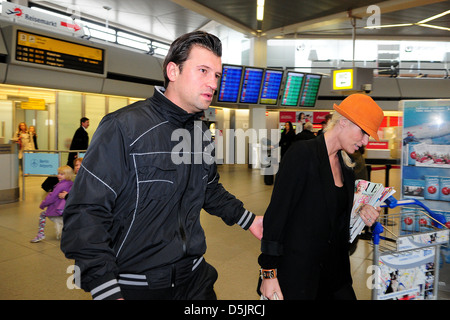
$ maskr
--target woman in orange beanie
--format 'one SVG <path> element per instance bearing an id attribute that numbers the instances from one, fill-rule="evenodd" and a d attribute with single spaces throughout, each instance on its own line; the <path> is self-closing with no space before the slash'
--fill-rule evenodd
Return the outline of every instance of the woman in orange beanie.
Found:
<path id="1" fill-rule="evenodd" d="M 259 288 L 261 295 L 269 299 L 356 299 L 352 286 L 349 255 L 349 233 L 350 215 L 353 202 L 355 176 L 353 172 L 353 164 L 349 155 L 368 143 L 369 135 L 379 141 L 377 131 L 384 117 L 382 109 L 368 96 L 361 94 L 353 94 L 344 99 L 340 105 L 334 105 L 335 112 L 324 134 L 313 139 L 294 143 L 286 153 L 278 171 L 271 200 L 264 217 L 264 230 L 261 246 L 261 254 L 258 260 L 261 267 Z M 359 213 L 366 225 L 371 226 L 379 216 L 380 209 L 367 205 Z"/>

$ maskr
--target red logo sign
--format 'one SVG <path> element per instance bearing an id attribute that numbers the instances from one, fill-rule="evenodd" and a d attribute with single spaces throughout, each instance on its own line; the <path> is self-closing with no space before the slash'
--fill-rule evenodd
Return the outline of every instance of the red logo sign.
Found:
<path id="1" fill-rule="evenodd" d="M 15 15 L 19 17 L 22 16 L 23 13 L 21 9 L 17 7 L 13 9 L 15 10 L 13 11 L 9 9 L 6 13 L 9 15 Z"/>

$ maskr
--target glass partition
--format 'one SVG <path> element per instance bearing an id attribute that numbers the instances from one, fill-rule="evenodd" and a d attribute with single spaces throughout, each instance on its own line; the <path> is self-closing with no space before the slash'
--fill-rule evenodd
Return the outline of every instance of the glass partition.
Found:
<path id="1" fill-rule="evenodd" d="M 80 125 L 80 120 L 82 116 L 82 94 L 74 92 L 57 92 L 57 130 L 57 150 L 69 150 L 70 148 L 71 141 L 76 130 Z M 68 154 L 63 153 L 61 163 L 65 164 L 67 161 Z"/>
<path id="2" fill-rule="evenodd" d="M 89 137 L 89 141 L 91 141 L 93 135 L 99 124 L 101 120 L 106 114 L 106 96 L 98 95 L 91 95 L 87 94 L 85 97 L 85 108 L 84 106 L 85 113 L 85 117 L 89 118 L 90 125 L 88 129 Z"/>
<path id="3" fill-rule="evenodd" d="M 58 134 L 57 136 L 56 127 L 56 104 L 54 103 L 48 103 L 47 106 L 48 117 L 46 121 L 45 122 L 45 127 L 47 128 L 48 136 L 48 150 L 56 150 L 57 148 L 57 141 L 56 141 Z"/>
<path id="4" fill-rule="evenodd" d="M 13 102 L 9 100 L 0 100 L 0 141 L 3 137 L 3 143 L 8 143 L 13 136 L 16 130 L 17 130 L 16 126 L 13 126 Z"/>
<path id="5" fill-rule="evenodd" d="M 127 98 L 113 97 L 109 97 L 108 109 L 108 113 L 114 112 L 115 111 L 129 104 L 128 100 Z"/>

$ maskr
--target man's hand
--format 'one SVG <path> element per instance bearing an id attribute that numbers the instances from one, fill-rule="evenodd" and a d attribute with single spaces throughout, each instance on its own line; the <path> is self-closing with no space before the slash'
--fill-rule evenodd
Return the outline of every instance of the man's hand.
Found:
<path id="1" fill-rule="evenodd" d="M 263 216 L 256 216 L 252 224 L 249 228 L 249 231 L 259 240 L 261 240 L 263 235 Z"/>

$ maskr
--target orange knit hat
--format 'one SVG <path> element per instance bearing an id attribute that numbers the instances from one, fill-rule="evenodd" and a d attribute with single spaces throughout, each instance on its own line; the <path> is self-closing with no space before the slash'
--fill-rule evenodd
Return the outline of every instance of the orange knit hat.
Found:
<path id="1" fill-rule="evenodd" d="M 377 134 L 378 129 L 382 122 L 384 117 L 384 114 L 382 110 L 371 97 L 364 94 L 357 93 L 348 96 L 338 105 L 334 104 L 333 108 L 340 114 L 354 123 L 378 141 L 380 140 Z"/>

